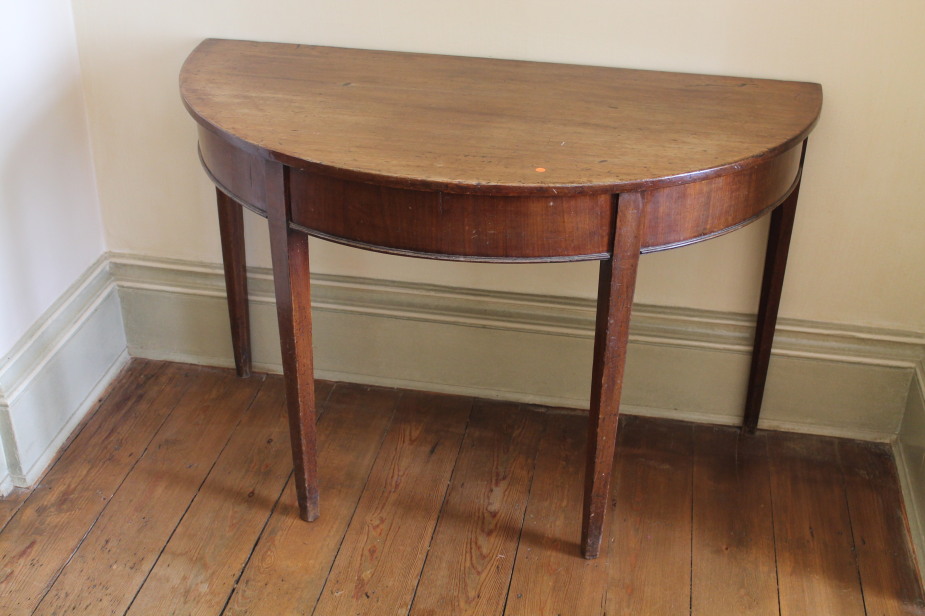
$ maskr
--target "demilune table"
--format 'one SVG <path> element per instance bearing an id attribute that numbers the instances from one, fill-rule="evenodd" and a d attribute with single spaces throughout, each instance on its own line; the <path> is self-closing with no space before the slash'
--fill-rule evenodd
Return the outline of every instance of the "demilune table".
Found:
<path id="1" fill-rule="evenodd" d="M 753 432 L 759 417 L 808 135 L 820 114 L 822 96 L 819 84 L 557 64 L 211 39 L 200 44 L 186 60 L 179 79 L 183 101 L 197 123 L 201 163 L 217 187 L 219 219 L 236 367 L 241 376 L 251 372 L 242 205 L 268 219 L 275 290 L 300 517 L 311 521 L 319 515 L 317 479 L 308 235 L 360 248 L 414 257 L 485 262 L 600 261 L 581 548 L 587 559 L 598 555 L 609 489 L 631 309 L 639 255 L 716 237 L 772 212 L 743 427 Z"/>

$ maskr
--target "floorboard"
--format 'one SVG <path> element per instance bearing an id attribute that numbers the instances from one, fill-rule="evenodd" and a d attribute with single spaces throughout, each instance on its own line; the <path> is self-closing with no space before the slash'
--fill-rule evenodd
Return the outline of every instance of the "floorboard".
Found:
<path id="1" fill-rule="evenodd" d="M 308 615 L 511 616 L 721 615 L 776 616 L 813 615 L 872 616 L 925 614 L 925 598 L 914 560 L 895 467 L 888 445 L 765 431 L 743 437 L 737 429 L 629 416 L 621 417 L 611 495 L 600 558 L 584 561 L 579 551 L 586 415 L 562 410 L 342 383 L 318 382 L 321 518 L 310 524 L 297 519 L 281 377 L 260 375 L 240 380 L 230 371 L 135 359 L 105 396 L 36 486 L 0 500 L 0 615 L 94 614 Z"/>
<path id="2" fill-rule="evenodd" d="M 312 614 L 363 490 L 400 396 L 398 391 L 339 383 L 328 400 L 318 422 L 319 474 L 322 514 L 315 522 L 308 524 L 299 519 L 294 486 L 291 477 L 253 553 L 224 613 L 236 616 Z"/>
<path id="3" fill-rule="evenodd" d="M 17 512 L 20 507 L 31 494 L 32 490 L 28 488 L 17 488 L 12 489 L 10 493 L 0 498 L 0 532 Z"/>
<path id="4" fill-rule="evenodd" d="M 170 537 L 127 614 L 217 614 L 223 608 L 291 471 L 284 384 L 280 377 L 272 377 L 265 382 L 253 403 L 245 407 L 246 411 L 218 455 L 209 474 Z M 202 449 L 213 449 L 203 442 Z M 229 400 L 229 407 L 238 407 Z"/>
<path id="5" fill-rule="evenodd" d="M 770 475 L 765 434 L 745 435 L 738 429 L 707 426 L 694 426 L 693 530 L 692 551 L 692 590 L 691 613 L 695 616 L 710 616 L 724 612 L 744 616 L 773 616 L 779 614 L 778 587 L 771 504 Z"/>
<path id="6" fill-rule="evenodd" d="M 618 434 L 615 485 L 609 515 L 612 519 L 612 535 L 608 585 L 604 613 L 609 614 L 688 614 L 690 609 L 693 448 L 693 430 L 691 424 L 679 422 L 652 422 L 629 416 L 624 418 Z"/>
<path id="7" fill-rule="evenodd" d="M 844 485 L 838 462 L 836 440 L 794 434 L 774 433 L 768 435 L 771 475 L 771 485 L 777 556 L 781 616 L 802 616 L 808 614 L 837 614 L 841 616 L 865 616 L 865 610 Z"/>
<path id="8" fill-rule="evenodd" d="M 535 411 L 528 411 L 515 404 L 481 401 L 473 408 L 453 477 L 439 520 L 411 610 L 411 616 L 445 616 L 499 614 L 504 607 L 532 480 L 538 442 L 543 432 L 545 415 Z"/>
<path id="9" fill-rule="evenodd" d="M 854 441 L 838 441 L 839 457 L 845 477 L 845 486 L 865 605 L 868 616 L 925 615 L 925 600 L 919 580 L 915 573 L 915 561 L 909 543 L 905 541 L 907 530 L 902 510 L 894 505 L 901 500 L 896 466 L 889 451 L 881 446 Z"/>
<path id="10" fill-rule="evenodd" d="M 127 369 L 112 392 L 0 533 L 0 598 L 8 616 L 32 613 L 144 452 L 157 430 L 189 387 L 200 381 L 200 369 L 136 361 Z"/>
<path id="11" fill-rule="evenodd" d="M 238 384 L 232 372 L 204 370 L 200 372 L 176 403 L 175 407 L 108 503 L 34 613 L 40 615 L 71 613 L 122 614 L 131 603 L 207 476 L 216 458 L 257 391 L 261 382 L 257 379 Z"/>
<path id="12" fill-rule="evenodd" d="M 388 434 L 382 446 L 314 613 L 320 616 L 354 616 L 358 614 L 392 614 L 408 612 L 457 456 L 472 404 L 471 399 L 420 393 L 406 393 L 401 399 Z"/>
<path id="13" fill-rule="evenodd" d="M 602 614 L 606 593 L 609 558 L 609 542 L 603 543 L 600 558 L 587 561 L 580 556 L 580 543 L 583 478 L 585 459 L 584 447 L 588 429 L 586 417 L 573 414 L 554 414 L 549 416 L 545 433 L 538 450 L 535 472 L 505 611 L 506 616 Z"/>

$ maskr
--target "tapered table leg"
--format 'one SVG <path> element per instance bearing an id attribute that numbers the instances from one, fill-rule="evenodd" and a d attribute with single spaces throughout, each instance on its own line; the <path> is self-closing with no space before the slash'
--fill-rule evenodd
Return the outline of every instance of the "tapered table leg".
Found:
<path id="1" fill-rule="evenodd" d="M 629 325 L 641 243 L 640 225 L 643 209 L 643 198 L 638 192 L 618 195 L 615 238 L 612 258 L 601 262 L 599 280 L 593 364 L 582 534 L 582 551 L 585 558 L 596 558 L 599 554 L 605 515 L 608 503 L 629 330 Z"/>
<path id="2" fill-rule="evenodd" d="M 799 193 L 799 181 L 786 200 L 772 212 L 764 268 L 755 336 L 747 391 L 743 425 L 743 431 L 754 434 L 759 418 L 767 377 L 772 346 L 778 314 L 785 271 Z"/>
<path id="3" fill-rule="evenodd" d="M 243 218 L 243 208 L 219 189 L 216 189 L 218 214 L 225 280 L 234 359 L 238 377 L 248 377 L 251 373 L 251 354 L 248 299 Z"/>
<path id="4" fill-rule="evenodd" d="M 288 168 L 268 160 L 266 167 L 267 205 L 274 281 L 294 469 L 294 474 L 300 517 L 308 522 L 316 519 L 319 514 L 317 472 L 316 423 L 316 404 L 314 390 L 308 239 L 307 234 L 289 228 Z"/>

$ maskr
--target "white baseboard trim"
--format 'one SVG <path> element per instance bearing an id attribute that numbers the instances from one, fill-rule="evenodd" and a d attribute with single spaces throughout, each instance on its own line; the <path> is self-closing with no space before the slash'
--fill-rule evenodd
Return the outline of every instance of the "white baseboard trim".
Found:
<path id="1" fill-rule="evenodd" d="M 94 265 L 64 293 L 0 362 L 0 434 L 8 479 L 3 485 L 27 487 L 37 480 L 80 421 L 128 360 L 128 356 L 118 295 L 109 271 L 108 255 L 102 255 Z"/>
<path id="2" fill-rule="evenodd" d="M 500 292 L 317 274 L 313 279 L 316 373 L 323 378 L 464 394 L 586 409 L 594 323 L 593 300 Z M 921 334 L 780 319 L 760 427 L 887 441 L 894 438 L 901 423 L 915 363 L 922 357 L 925 339 Z M 754 316 L 636 304 L 632 322 L 622 411 L 732 425 L 741 420 Z M 134 356 L 227 366 L 232 364 L 223 275 L 219 265 L 113 253 L 110 266 L 121 297 L 129 351 Z M 249 281 L 254 364 L 259 370 L 281 371 L 271 273 L 267 269 L 250 268 Z"/>
<path id="3" fill-rule="evenodd" d="M 900 479 L 909 526 L 921 578 L 925 571 L 925 361 L 918 363 L 910 388 L 905 417 L 898 438 L 894 442 L 894 454 Z"/>
<path id="4" fill-rule="evenodd" d="M 3 446 L 2 438 L 0 441 L 0 497 L 6 496 L 15 487 L 10 475 Z"/>

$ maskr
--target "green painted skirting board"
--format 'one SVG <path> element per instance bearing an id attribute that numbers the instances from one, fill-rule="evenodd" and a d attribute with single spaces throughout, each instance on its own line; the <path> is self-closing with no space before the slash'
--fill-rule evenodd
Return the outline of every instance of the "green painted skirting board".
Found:
<path id="1" fill-rule="evenodd" d="M 918 364 L 910 390 L 905 415 L 898 438 L 894 443 L 894 452 L 902 485 L 909 524 L 915 547 L 920 572 L 925 572 L 925 362 Z"/>
<path id="2" fill-rule="evenodd" d="M 313 277 L 316 368 L 319 377 L 581 408 L 587 406 L 595 303 L 581 299 L 484 291 L 319 274 Z M 904 413 L 915 366 L 925 345 L 919 334 L 783 320 L 779 323 L 762 418 L 761 427 L 887 441 L 897 435 Z M 633 314 L 623 407 L 625 412 L 725 424 L 738 424 L 744 399 L 753 317 L 747 315 L 636 305 Z M 129 351 L 134 356 L 221 365 L 232 365 L 222 273 L 219 265 L 114 255 L 110 264 L 122 301 Z M 270 271 L 251 268 L 249 277 L 254 366 L 274 373 L 281 370 Z"/>

